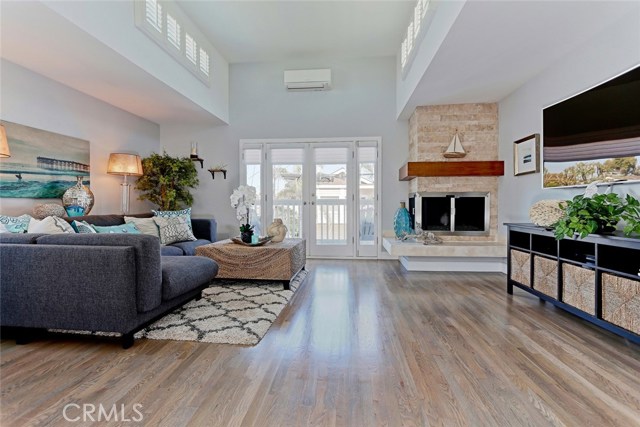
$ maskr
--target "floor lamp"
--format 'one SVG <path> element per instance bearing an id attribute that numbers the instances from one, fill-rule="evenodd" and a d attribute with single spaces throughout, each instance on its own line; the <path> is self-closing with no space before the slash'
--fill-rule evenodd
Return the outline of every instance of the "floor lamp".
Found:
<path id="1" fill-rule="evenodd" d="M 127 176 L 142 176 L 143 172 L 141 160 L 139 156 L 135 154 L 123 153 L 111 153 L 109 159 L 107 174 L 123 175 L 122 192 L 121 209 L 123 214 L 129 214 L 130 185 L 127 181 Z"/>

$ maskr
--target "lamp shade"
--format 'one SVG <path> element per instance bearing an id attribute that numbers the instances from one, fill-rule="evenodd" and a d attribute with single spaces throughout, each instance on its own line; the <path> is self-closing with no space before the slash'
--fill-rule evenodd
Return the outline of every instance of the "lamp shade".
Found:
<path id="1" fill-rule="evenodd" d="M 8 143 L 5 127 L 4 126 L 0 124 L 0 158 L 4 158 L 9 157 L 11 156 L 9 148 Z"/>
<path id="2" fill-rule="evenodd" d="M 108 168 L 107 173 L 116 175 L 139 176 L 143 176 L 143 171 L 140 156 L 128 153 L 111 153 L 109 159 Z"/>

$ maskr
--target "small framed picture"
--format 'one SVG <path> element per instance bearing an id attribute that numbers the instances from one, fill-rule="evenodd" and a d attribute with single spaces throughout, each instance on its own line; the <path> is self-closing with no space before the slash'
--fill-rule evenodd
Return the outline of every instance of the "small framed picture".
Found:
<path id="1" fill-rule="evenodd" d="M 540 172 L 539 142 L 540 138 L 539 134 L 533 134 L 514 142 L 514 176 Z"/>

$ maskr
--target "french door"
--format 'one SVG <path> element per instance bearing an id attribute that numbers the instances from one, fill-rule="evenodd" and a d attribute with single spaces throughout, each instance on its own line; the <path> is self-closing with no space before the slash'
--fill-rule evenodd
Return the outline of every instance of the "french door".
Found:
<path id="1" fill-rule="evenodd" d="M 307 239 L 307 251 L 309 256 L 326 257 L 376 257 L 378 249 L 378 199 L 377 188 L 378 160 L 378 140 L 367 140 L 275 141 L 241 141 L 242 182 L 256 187 L 260 196 L 260 205 L 256 207 L 256 226 L 262 230 L 276 218 L 281 218 L 289 230 L 288 237 Z"/>

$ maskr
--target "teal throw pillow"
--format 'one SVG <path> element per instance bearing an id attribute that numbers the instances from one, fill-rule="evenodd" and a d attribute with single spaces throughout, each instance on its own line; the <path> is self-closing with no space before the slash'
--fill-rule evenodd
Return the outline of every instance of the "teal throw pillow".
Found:
<path id="1" fill-rule="evenodd" d="M 137 234 L 141 234 L 138 228 L 132 223 L 127 224 L 123 224 L 114 226 L 100 226 L 92 225 L 94 229 L 95 229 L 97 233 L 120 233 Z"/>
<path id="2" fill-rule="evenodd" d="M 28 227 L 32 217 L 28 214 L 24 214 L 17 217 L 13 217 L 4 215 L 0 215 L 0 224 L 4 225 L 4 226 L 8 232 L 17 233 L 23 233 L 27 232 Z"/>
<path id="3" fill-rule="evenodd" d="M 186 223 L 190 231 L 192 231 L 191 216 L 191 208 L 185 208 L 187 209 L 172 211 L 160 211 L 152 210 L 154 216 L 164 218 L 170 218 L 181 217 L 185 218 Z"/>
<path id="4" fill-rule="evenodd" d="M 91 233 L 95 234 L 97 232 L 93 226 L 85 221 L 80 221 L 74 220 L 71 224 L 77 233 L 86 234 Z"/>

